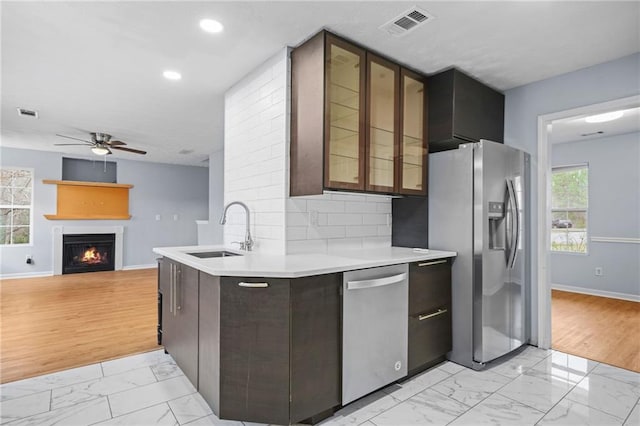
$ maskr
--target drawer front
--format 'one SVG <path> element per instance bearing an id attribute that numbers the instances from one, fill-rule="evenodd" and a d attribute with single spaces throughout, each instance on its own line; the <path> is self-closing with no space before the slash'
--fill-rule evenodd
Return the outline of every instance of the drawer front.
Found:
<path id="1" fill-rule="evenodd" d="M 448 259 L 437 259 L 432 261 L 417 262 L 410 264 L 409 275 L 409 315 L 417 315 L 424 312 L 431 311 L 451 303 L 451 267 Z"/>
<path id="2" fill-rule="evenodd" d="M 408 344 L 408 369 L 411 371 L 424 365 L 444 355 L 451 350 L 452 345 L 451 324 L 451 307 L 448 305 L 423 314 L 409 317 Z"/>

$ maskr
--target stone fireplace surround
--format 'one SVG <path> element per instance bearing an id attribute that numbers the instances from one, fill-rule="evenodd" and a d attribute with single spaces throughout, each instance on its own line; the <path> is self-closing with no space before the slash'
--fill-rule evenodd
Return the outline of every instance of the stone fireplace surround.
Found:
<path id="1" fill-rule="evenodd" d="M 114 270 L 123 270 L 123 232 L 124 230 L 122 226 L 54 226 L 53 230 L 53 275 L 62 275 L 63 238 L 63 235 L 92 234 L 115 234 L 115 249 Z"/>

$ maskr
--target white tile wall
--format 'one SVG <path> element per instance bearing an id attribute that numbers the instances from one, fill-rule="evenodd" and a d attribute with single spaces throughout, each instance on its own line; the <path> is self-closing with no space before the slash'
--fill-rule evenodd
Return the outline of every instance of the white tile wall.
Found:
<path id="1" fill-rule="evenodd" d="M 224 204 L 234 201 L 243 201 L 249 206 L 251 213 L 251 231 L 255 244 L 254 251 L 285 254 L 285 237 L 286 159 L 288 151 L 288 86 L 289 82 L 288 51 L 284 49 L 230 89 L 225 95 Z M 229 211 L 227 224 L 224 228 L 224 243 L 228 245 L 235 241 L 244 240 L 245 218 L 242 208 L 234 206 Z"/>
<path id="2" fill-rule="evenodd" d="M 251 231 L 256 244 L 253 250 L 277 254 L 324 251 L 336 248 L 365 248 L 391 245 L 391 197 L 344 193 L 333 193 L 316 196 L 288 198 L 289 178 L 290 70 L 287 48 L 283 50 L 239 82 L 225 94 L 224 204 L 237 200 L 245 202 L 251 210 Z M 229 211 L 227 223 L 224 227 L 224 244 L 244 240 L 245 220 L 244 213 L 240 207 L 232 207 Z"/>
<path id="3" fill-rule="evenodd" d="M 317 196 L 296 197 L 287 199 L 286 233 L 287 237 L 287 254 L 322 251 L 345 248 L 367 248 L 391 245 L 391 197 L 346 193 L 344 194 L 330 193 Z"/>

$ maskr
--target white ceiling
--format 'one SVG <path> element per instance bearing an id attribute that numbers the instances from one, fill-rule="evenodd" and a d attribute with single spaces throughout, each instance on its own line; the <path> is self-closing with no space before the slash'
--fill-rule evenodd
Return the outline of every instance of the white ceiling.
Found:
<path id="1" fill-rule="evenodd" d="M 213 2 L 12 2 L 2 1 L 1 5 L 2 21 L 2 146 L 66 152 L 75 155 L 89 155 L 85 147 L 56 147 L 52 144 L 66 141 L 55 136 L 56 132 L 82 138 L 85 131 L 104 131 L 134 147 L 150 152 L 145 157 L 118 151 L 117 158 L 197 165 L 223 145 L 223 107 L 225 91 L 242 77 L 286 45 L 294 46 L 324 27 L 426 74 L 451 66 L 458 67 L 501 91 L 617 58 L 640 51 L 640 2 L 504 2 L 413 2 L 391 1 L 365 2 Z M 415 4 L 434 15 L 435 19 L 403 37 L 393 38 L 377 28 Z M 197 22 L 204 17 L 219 19 L 225 26 L 225 32 L 215 35 L 202 32 Z M 16 106 L 39 110 L 40 118 L 35 120 L 17 116 Z M 168 68 L 180 70 L 184 78 L 177 82 L 164 80 L 161 72 Z M 194 150 L 189 154 L 178 154 L 182 150 Z"/>
<path id="2" fill-rule="evenodd" d="M 553 121 L 550 137 L 551 143 L 561 143 L 581 141 L 609 137 L 617 135 L 640 132 L 640 107 L 634 107 L 623 109 L 623 117 L 611 121 L 600 123 L 588 123 L 584 121 L 586 117 L 593 114 L 576 116 L 570 118 Z"/>

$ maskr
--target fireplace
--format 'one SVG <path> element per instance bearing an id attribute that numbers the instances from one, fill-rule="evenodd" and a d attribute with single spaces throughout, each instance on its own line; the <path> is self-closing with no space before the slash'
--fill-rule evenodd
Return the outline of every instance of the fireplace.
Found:
<path id="1" fill-rule="evenodd" d="M 116 234 L 78 234 L 74 235 L 63 235 L 62 254 L 62 274 L 103 271 L 111 271 L 115 269 L 115 252 Z"/>

